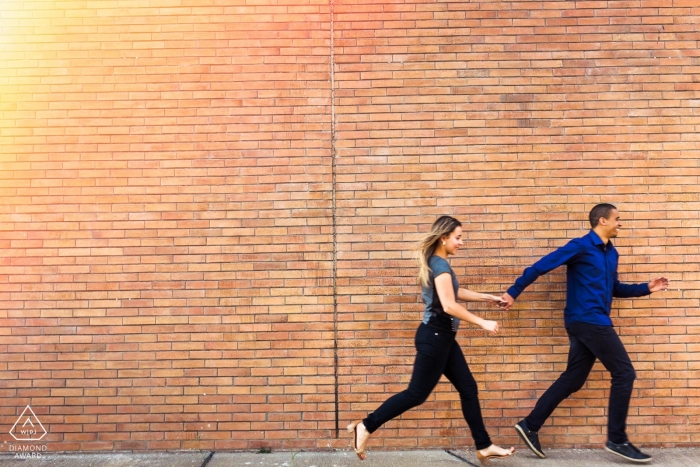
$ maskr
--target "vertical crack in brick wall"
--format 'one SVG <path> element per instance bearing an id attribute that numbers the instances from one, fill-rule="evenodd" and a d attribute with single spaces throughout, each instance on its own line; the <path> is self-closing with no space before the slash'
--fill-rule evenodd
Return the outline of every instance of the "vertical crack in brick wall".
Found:
<path id="1" fill-rule="evenodd" d="M 339 399 L 338 376 L 338 330 L 337 307 L 337 230 L 336 207 L 336 166 L 335 159 L 336 155 L 335 146 L 335 81 L 334 68 L 335 64 L 334 57 L 334 0 L 330 0 L 330 66 L 331 100 L 331 153 L 332 175 L 332 227 L 333 249 L 333 317 L 334 343 L 334 384 L 335 438 L 339 438 Z"/>

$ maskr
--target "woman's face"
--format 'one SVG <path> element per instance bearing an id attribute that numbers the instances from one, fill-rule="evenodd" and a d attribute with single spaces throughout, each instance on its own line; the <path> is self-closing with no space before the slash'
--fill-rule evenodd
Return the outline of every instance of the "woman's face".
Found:
<path id="1" fill-rule="evenodd" d="M 446 243 L 443 247 L 448 255 L 452 255 L 456 254 L 456 253 L 463 243 L 462 238 L 462 227 L 457 227 L 450 233 L 449 237 L 443 237 L 440 239 Z"/>

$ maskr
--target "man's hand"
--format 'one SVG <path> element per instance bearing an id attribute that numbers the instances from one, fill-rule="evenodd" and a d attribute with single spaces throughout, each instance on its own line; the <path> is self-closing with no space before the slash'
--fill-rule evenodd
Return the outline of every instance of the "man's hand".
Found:
<path id="1" fill-rule="evenodd" d="M 514 303 L 515 299 L 511 297 L 508 293 L 504 293 L 501 298 L 502 300 L 505 304 L 502 308 L 506 311 L 507 311 L 511 308 Z"/>
<path id="2" fill-rule="evenodd" d="M 665 277 L 657 277 L 648 283 L 649 289 L 652 293 L 659 291 L 664 291 L 668 289 L 669 284 L 669 280 Z"/>

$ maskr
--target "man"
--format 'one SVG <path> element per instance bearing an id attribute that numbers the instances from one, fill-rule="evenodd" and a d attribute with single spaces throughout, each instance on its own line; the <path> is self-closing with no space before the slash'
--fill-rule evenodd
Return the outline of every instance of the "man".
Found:
<path id="1" fill-rule="evenodd" d="M 506 302 L 505 309 L 509 309 L 522 291 L 539 277 L 562 265 L 567 264 L 567 293 L 564 314 L 566 330 L 570 340 L 570 347 L 566 369 L 537 402 L 535 407 L 527 417 L 515 425 L 518 435 L 539 458 L 546 458 L 539 443 L 538 431 L 560 402 L 583 386 L 597 357 L 610 373 L 612 378 L 609 402 L 608 439 L 605 449 L 628 460 L 636 462 L 649 462 L 652 458 L 629 443 L 626 433 L 626 421 L 635 374 L 630 358 L 614 329 L 609 316 L 613 297 L 639 297 L 667 289 L 669 282 L 666 277 L 659 277 L 646 284 L 622 284 L 617 279 L 618 253 L 610 240 L 618 235 L 621 224 L 617 209 L 612 204 L 599 204 L 590 211 L 589 218 L 592 229 L 586 236 L 572 240 L 564 246 L 547 255 L 528 268 L 502 298 Z"/>

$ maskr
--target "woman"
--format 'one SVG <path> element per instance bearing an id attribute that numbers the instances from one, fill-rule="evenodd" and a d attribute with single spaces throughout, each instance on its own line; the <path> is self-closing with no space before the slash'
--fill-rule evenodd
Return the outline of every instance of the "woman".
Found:
<path id="1" fill-rule="evenodd" d="M 417 251 L 420 268 L 419 277 L 422 287 L 422 298 L 425 304 L 424 318 L 416 333 L 415 342 L 417 351 L 413 372 L 408 389 L 389 398 L 374 412 L 361 421 L 355 421 L 346 428 L 353 433 L 353 448 L 360 459 L 364 460 L 366 456 L 366 446 L 370 435 L 386 422 L 423 403 L 437 384 L 443 373 L 457 389 L 460 395 L 463 415 L 469 427 L 476 446 L 477 457 L 482 463 L 491 458 L 508 457 L 514 453 L 514 447 L 508 450 L 492 444 L 484 425 L 478 399 L 477 386 L 455 337 L 460 320 L 466 320 L 496 335 L 499 327 L 497 322 L 485 320 L 476 316 L 457 303 L 456 299 L 467 301 L 487 301 L 502 305 L 502 298 L 474 292 L 460 288 L 455 274 L 447 261 L 448 255 L 454 255 L 463 243 L 461 222 L 449 216 L 441 216 L 432 226 L 430 231 L 418 245 Z"/>

